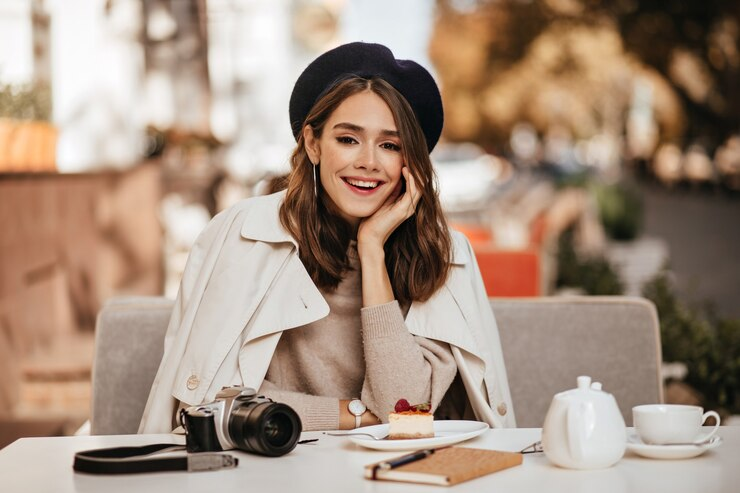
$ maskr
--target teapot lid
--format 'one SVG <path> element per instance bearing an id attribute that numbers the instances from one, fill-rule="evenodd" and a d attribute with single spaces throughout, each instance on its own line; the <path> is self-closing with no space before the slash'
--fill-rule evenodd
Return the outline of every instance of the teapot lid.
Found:
<path id="1" fill-rule="evenodd" d="M 598 395 L 610 395 L 602 389 L 602 382 L 592 382 L 591 376 L 577 376 L 577 388 L 564 391 L 556 395 L 561 397 L 582 396 L 590 396 L 595 397 Z"/>
<path id="2" fill-rule="evenodd" d="M 591 388 L 591 383 L 592 381 L 590 376 L 578 376 L 577 379 L 577 388 L 582 390 Z M 601 388 L 601 383 L 595 381 L 594 385 L 597 385 L 599 391 Z"/>

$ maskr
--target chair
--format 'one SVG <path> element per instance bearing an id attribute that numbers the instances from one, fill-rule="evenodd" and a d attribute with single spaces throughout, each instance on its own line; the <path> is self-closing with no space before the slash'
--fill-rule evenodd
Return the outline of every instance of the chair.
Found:
<path id="1" fill-rule="evenodd" d="M 123 434 L 136 434 L 142 414 L 163 353 L 164 338 L 174 301 L 159 297 L 122 297 L 109 300 L 99 312 L 96 323 L 95 345 L 92 375 L 92 398 L 90 424 L 90 433 L 94 435 Z"/>
<path id="2" fill-rule="evenodd" d="M 553 394 L 575 387 L 577 375 L 586 374 L 603 383 L 605 390 L 615 395 L 627 423 L 631 425 L 631 407 L 638 404 L 662 402 L 660 342 L 655 307 L 645 299 L 624 297 L 576 297 L 568 298 L 492 299 L 491 304 L 497 319 L 518 427 L 541 427 Z M 112 299 L 102 308 L 97 320 L 92 385 L 91 434 L 135 434 L 162 355 L 164 337 L 173 304 L 171 300 L 159 297 L 127 297 Z"/>
<path id="3" fill-rule="evenodd" d="M 540 296 L 543 291 L 542 254 L 541 246 L 545 229 L 545 220 L 539 218 L 534 221 L 530 232 L 531 243 L 528 247 L 518 250 L 513 250 L 497 247 L 492 234 L 489 228 L 459 223 L 453 224 L 453 228 L 465 235 L 471 243 L 479 267 L 488 297 L 529 297 Z"/>
<path id="4" fill-rule="evenodd" d="M 541 427 L 554 394 L 575 387 L 577 375 L 587 375 L 602 383 L 604 390 L 614 395 L 627 425 L 632 423 L 631 408 L 638 404 L 663 402 L 662 381 L 660 372 L 661 358 L 660 336 L 657 313 L 653 304 L 646 299 L 631 297 L 590 297 L 584 296 L 519 299 L 491 299 L 491 305 L 497 321 L 518 427 Z"/>
<path id="5" fill-rule="evenodd" d="M 539 250 L 532 248 L 521 250 L 504 250 L 489 246 L 479 245 L 474 245 L 473 248 L 487 295 L 491 297 L 531 297 L 538 296 L 542 293 L 541 257 Z"/>

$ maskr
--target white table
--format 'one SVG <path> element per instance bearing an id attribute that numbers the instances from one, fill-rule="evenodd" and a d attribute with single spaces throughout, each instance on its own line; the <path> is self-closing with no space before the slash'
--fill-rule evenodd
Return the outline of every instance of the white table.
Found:
<path id="1" fill-rule="evenodd" d="M 0 451 L 0 489 L 3 493 L 26 492 L 100 492 L 109 493 L 126 492 L 259 492 L 376 493 L 444 491 L 444 487 L 439 487 L 367 480 L 363 479 L 363 466 L 401 453 L 371 451 L 355 445 L 345 438 L 328 437 L 312 431 L 301 438 L 320 438 L 316 444 L 298 445 L 295 451 L 281 458 L 269 458 L 237 452 L 241 462 L 236 469 L 194 473 L 178 472 L 115 476 L 99 476 L 74 473 L 72 466 L 74 452 L 95 448 L 177 441 L 183 438 L 170 435 L 143 435 L 22 438 Z M 630 452 L 613 468 L 594 471 L 565 470 L 551 465 L 543 453 L 525 455 L 523 465 L 454 486 L 454 492 L 575 492 L 604 493 L 612 492 L 727 493 L 740 491 L 740 427 L 722 427 L 718 434 L 725 440 L 721 446 L 693 459 L 668 461 L 640 458 Z M 488 430 L 484 435 L 463 444 L 472 447 L 517 451 L 540 438 L 540 429 Z"/>

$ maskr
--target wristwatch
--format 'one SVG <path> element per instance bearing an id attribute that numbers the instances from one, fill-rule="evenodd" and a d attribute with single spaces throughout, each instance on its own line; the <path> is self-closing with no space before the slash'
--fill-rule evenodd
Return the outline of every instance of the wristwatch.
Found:
<path id="1" fill-rule="evenodd" d="M 367 409 L 365 405 L 361 400 L 357 399 L 352 399 L 348 404 L 348 409 L 351 414 L 355 416 L 355 428 L 359 428 L 361 424 L 361 419 L 362 415 Z"/>

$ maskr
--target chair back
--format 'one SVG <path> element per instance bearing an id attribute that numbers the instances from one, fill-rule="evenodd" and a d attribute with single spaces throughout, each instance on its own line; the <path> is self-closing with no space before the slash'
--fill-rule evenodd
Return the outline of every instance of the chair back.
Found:
<path id="1" fill-rule="evenodd" d="M 518 427 L 541 427 L 553 394 L 575 387 L 577 375 L 588 375 L 603 384 L 603 388 L 615 396 L 627 424 L 632 425 L 631 408 L 638 404 L 663 402 L 662 382 L 660 373 L 661 351 L 657 313 L 652 303 L 642 298 L 622 297 L 546 298 L 490 299 L 497 321 Z M 127 297 L 111 299 L 102 309 L 97 318 L 92 384 L 91 434 L 136 434 L 163 351 L 164 338 L 173 305 L 171 300 L 160 297 Z"/>
<path id="2" fill-rule="evenodd" d="M 174 301 L 161 297 L 122 297 L 109 300 L 99 312 L 96 323 L 95 344 L 92 378 L 92 395 L 90 425 L 90 433 L 94 435 L 129 434 L 137 433 L 146 402 L 163 354 L 164 338 Z"/>
<path id="3" fill-rule="evenodd" d="M 559 392 L 576 387 L 576 380 L 579 375 L 588 375 L 595 381 L 602 382 L 604 390 L 614 395 L 627 425 L 632 425 L 631 409 L 634 405 L 663 402 L 660 334 L 656 309 L 651 302 L 642 298 L 618 296 L 612 297 L 553 297 L 518 299 L 491 299 L 491 305 L 497 321 L 516 419 L 517 427 L 541 427 L 553 396 Z"/>

